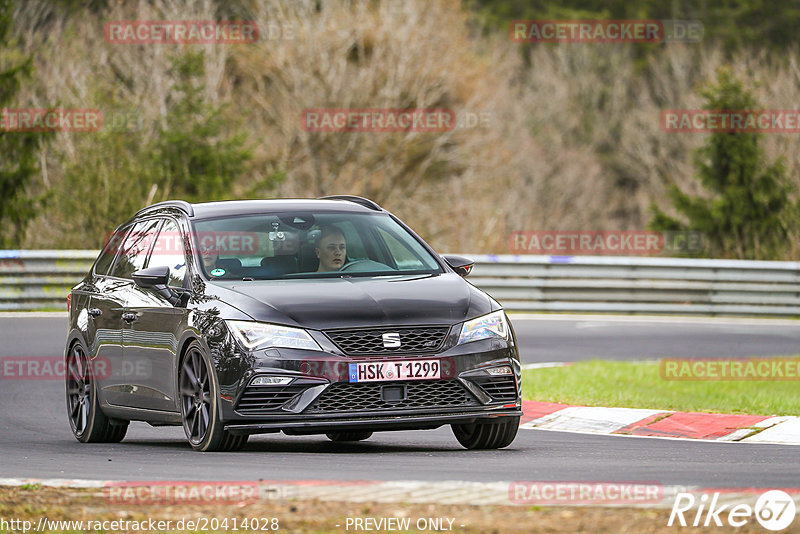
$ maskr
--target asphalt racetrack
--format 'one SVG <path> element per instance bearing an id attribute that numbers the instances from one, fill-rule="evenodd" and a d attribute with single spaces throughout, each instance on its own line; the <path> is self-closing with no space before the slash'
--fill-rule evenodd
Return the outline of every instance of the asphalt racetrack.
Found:
<path id="1" fill-rule="evenodd" d="M 800 478 L 797 446 L 705 442 L 605 436 L 521 429 L 512 446 L 501 451 L 467 451 L 460 447 L 447 426 L 436 430 L 376 433 L 369 441 L 353 444 L 334 444 L 322 436 L 291 437 L 280 434 L 253 436 L 242 453 L 193 453 L 179 427 L 153 428 L 144 423 L 132 423 L 126 438 L 121 444 L 83 445 L 72 437 L 65 413 L 63 381 L 57 380 L 5 380 L 0 380 L 0 478 L 54 478 L 114 480 L 340 480 L 497 481 L 529 480 L 552 481 L 648 481 L 669 485 L 776 488 L 796 486 Z M 524 363 L 580 360 L 593 358 L 650 359 L 668 356 L 764 356 L 800 353 L 800 322 L 752 320 L 632 319 L 569 317 L 532 318 L 512 315 Z M 67 317 L 26 317 L 11 315 L 0 316 L 0 357 L 40 357 L 62 355 Z"/>

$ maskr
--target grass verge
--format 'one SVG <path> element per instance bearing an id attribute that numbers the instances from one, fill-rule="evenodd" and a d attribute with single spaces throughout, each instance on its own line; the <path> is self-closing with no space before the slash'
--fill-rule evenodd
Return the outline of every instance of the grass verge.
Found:
<path id="1" fill-rule="evenodd" d="M 800 415 L 800 384 L 796 381 L 672 381 L 661 378 L 658 362 L 625 362 L 594 360 L 563 367 L 546 368 L 523 371 L 523 399 L 591 406 L 641 408 L 719 413 L 765 415 Z"/>

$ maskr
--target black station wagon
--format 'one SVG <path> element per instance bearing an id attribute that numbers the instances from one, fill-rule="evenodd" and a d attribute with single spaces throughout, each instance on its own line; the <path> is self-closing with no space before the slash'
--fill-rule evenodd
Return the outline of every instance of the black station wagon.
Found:
<path id="1" fill-rule="evenodd" d="M 433 429 L 447 424 L 464 447 L 490 449 L 508 446 L 515 438 L 521 414 L 520 364 L 514 333 L 503 309 L 495 300 L 463 279 L 473 267 L 470 259 L 439 255 L 400 220 L 370 200 L 350 195 L 317 199 L 251 200 L 190 204 L 183 201 L 167 201 L 144 208 L 115 230 L 87 275 L 69 295 L 69 331 L 66 343 L 66 395 L 68 419 L 75 437 L 82 442 L 120 442 L 132 419 L 155 425 L 182 425 L 192 447 L 197 451 L 240 450 L 251 434 L 277 432 L 294 435 L 325 434 L 333 441 L 363 441 L 379 430 Z"/>

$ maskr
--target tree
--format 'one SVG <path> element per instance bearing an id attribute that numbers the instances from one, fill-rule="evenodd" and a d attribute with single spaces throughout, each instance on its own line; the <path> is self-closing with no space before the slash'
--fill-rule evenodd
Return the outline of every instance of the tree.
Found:
<path id="1" fill-rule="evenodd" d="M 8 131 L 5 126 L 0 125 L 0 248 L 20 248 L 27 226 L 43 203 L 43 197 L 29 194 L 29 188 L 33 179 L 39 172 L 38 157 L 43 144 L 53 134 L 49 133 Z M 19 91 L 22 80 L 31 76 L 33 70 L 32 57 L 22 58 L 15 57 L 10 37 L 11 19 L 11 0 L 0 0 L 0 50 L 4 51 L 0 57 L 0 108 L 15 107 L 14 99 Z"/>
<path id="2" fill-rule="evenodd" d="M 796 215 L 797 205 L 791 198 L 793 192 L 788 180 L 782 158 L 769 165 L 759 144 L 760 133 L 730 133 L 718 132 L 710 135 L 708 142 L 695 153 L 695 165 L 700 183 L 709 192 L 708 196 L 691 196 L 673 185 L 668 192 L 675 209 L 687 222 L 670 217 L 654 205 L 650 227 L 656 231 L 692 230 L 704 233 L 707 246 L 706 255 L 747 259 L 776 259 L 789 250 L 788 239 L 797 223 Z M 757 110 L 758 105 L 754 97 L 728 69 L 720 69 L 716 80 L 700 92 L 705 99 L 704 110 Z"/>
<path id="3" fill-rule="evenodd" d="M 210 105 L 203 97 L 205 88 L 200 81 L 203 75 L 203 51 L 189 51 L 172 58 L 171 76 L 176 80 L 167 102 L 167 111 L 152 136 L 134 132 L 105 128 L 79 146 L 78 157 L 66 169 L 62 187 L 63 194 L 57 196 L 58 211 L 64 214 L 62 233 L 66 235 L 64 246 L 85 246 L 89 243 L 101 244 L 110 223 L 119 224 L 147 204 L 169 199 L 183 199 L 191 202 L 221 200 L 237 196 L 233 189 L 241 183 L 251 168 L 251 151 L 246 147 L 246 134 L 235 129 L 236 117 L 229 119 L 223 106 Z M 126 106 L 124 100 L 109 96 L 102 104 L 104 109 Z M 270 183 L 271 176 L 263 180 Z"/>
<path id="4" fill-rule="evenodd" d="M 225 123 L 221 107 L 209 107 L 203 99 L 203 86 L 196 81 L 204 74 L 203 51 L 197 51 L 177 56 L 173 60 L 173 73 L 177 81 L 176 88 L 177 98 L 170 106 L 155 145 L 152 149 L 153 161 L 159 162 L 157 166 L 161 190 L 166 197 L 178 197 L 190 200 L 220 200 L 231 195 L 231 188 L 245 173 L 252 154 L 245 144 L 246 136 L 242 133 L 227 137 L 222 136 Z"/>

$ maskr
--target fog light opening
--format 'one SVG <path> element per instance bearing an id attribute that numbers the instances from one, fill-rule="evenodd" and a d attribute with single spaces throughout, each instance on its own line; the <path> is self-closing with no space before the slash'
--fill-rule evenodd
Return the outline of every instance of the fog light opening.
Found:
<path id="1" fill-rule="evenodd" d="M 491 376 L 512 376 L 513 374 L 511 367 L 507 366 L 502 366 L 500 367 L 495 367 L 487 369 L 486 368 L 486 372 Z"/>
<path id="2" fill-rule="evenodd" d="M 295 378 L 287 377 L 265 376 L 258 376 L 251 381 L 250 386 L 261 386 L 282 385 L 286 385 L 292 382 Z"/>

